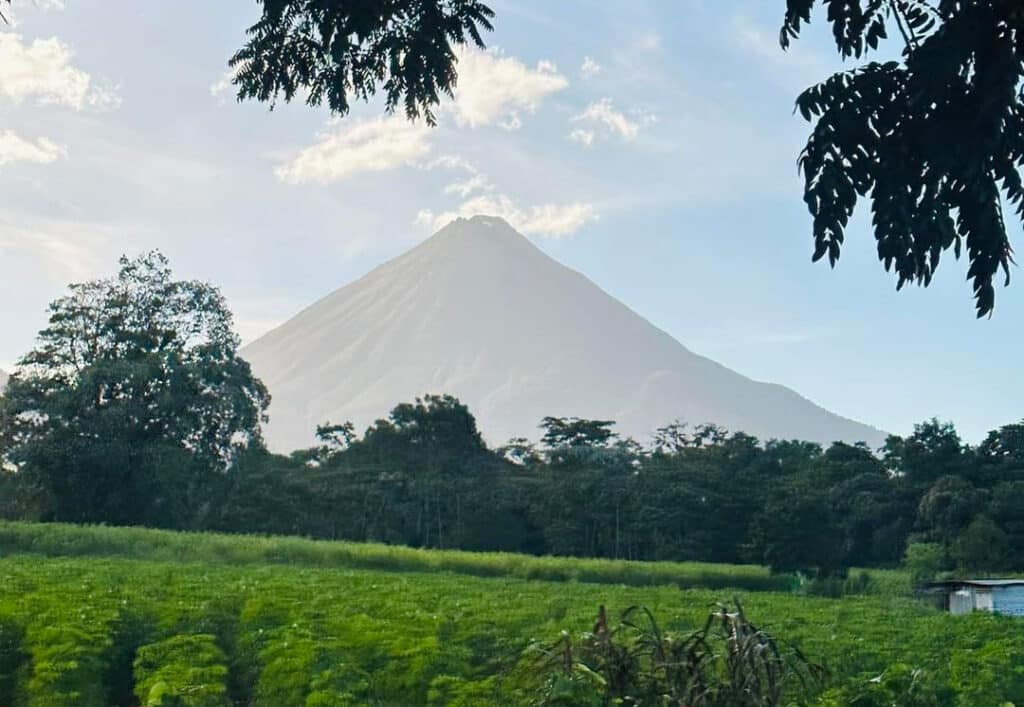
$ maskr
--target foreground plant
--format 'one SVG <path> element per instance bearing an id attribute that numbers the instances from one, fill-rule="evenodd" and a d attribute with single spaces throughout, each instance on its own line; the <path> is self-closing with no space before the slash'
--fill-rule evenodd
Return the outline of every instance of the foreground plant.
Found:
<path id="1" fill-rule="evenodd" d="M 653 614 L 646 607 L 634 606 L 626 610 L 618 626 L 610 627 L 605 607 L 601 606 L 593 630 L 574 643 L 570 633 L 564 632 L 553 646 L 538 649 L 548 673 L 536 702 L 541 705 L 661 705 L 675 707 L 774 707 L 795 694 L 803 694 L 824 681 L 825 669 L 807 659 L 796 647 L 786 647 L 749 621 L 740 602 L 734 599 L 734 606 L 721 605 L 711 613 L 701 629 L 681 637 L 661 630 Z"/>

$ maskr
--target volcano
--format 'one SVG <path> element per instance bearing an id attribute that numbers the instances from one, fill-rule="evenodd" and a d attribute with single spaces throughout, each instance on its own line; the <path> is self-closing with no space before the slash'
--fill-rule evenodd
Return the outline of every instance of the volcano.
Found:
<path id="1" fill-rule="evenodd" d="M 489 443 L 499 444 L 514 436 L 537 438 L 538 422 L 546 415 L 617 420 L 617 432 L 643 440 L 658 427 L 678 419 L 693 423 L 711 422 L 764 439 L 799 439 L 823 443 L 863 441 L 876 448 L 885 440 L 883 432 L 826 410 L 786 387 L 753 380 L 693 352 L 580 274 L 554 261 L 502 219 L 480 216 L 452 221 L 426 241 L 318 301 L 241 351 L 273 395 L 266 437 L 270 447 L 281 452 L 311 445 L 317 423 L 351 420 L 360 431 L 398 404 L 428 393 L 451 393 L 469 406 Z"/>

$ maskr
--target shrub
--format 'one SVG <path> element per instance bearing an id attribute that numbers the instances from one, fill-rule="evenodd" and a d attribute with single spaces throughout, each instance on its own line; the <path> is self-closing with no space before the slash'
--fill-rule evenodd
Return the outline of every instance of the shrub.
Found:
<path id="1" fill-rule="evenodd" d="M 113 646 L 110 629 L 116 617 L 116 612 L 101 607 L 54 602 L 49 610 L 35 617 L 26 630 L 25 640 L 31 659 L 31 671 L 26 688 L 29 707 L 106 707 L 110 704 L 104 680 L 110 663 L 110 652 Z"/>
<path id="2" fill-rule="evenodd" d="M 939 543 L 911 543 L 906 550 L 903 566 L 909 573 L 911 584 L 915 587 L 922 586 L 936 579 L 939 574 L 946 566 L 945 552 Z"/>
<path id="3" fill-rule="evenodd" d="M 995 571 L 1003 568 L 1009 553 L 1009 539 L 1006 533 L 990 519 L 984 516 L 979 516 L 970 523 L 957 538 L 951 549 L 951 554 L 960 570 L 967 572 Z"/>
<path id="4" fill-rule="evenodd" d="M 893 707 L 897 705 L 901 707 L 944 707 L 953 703 L 951 691 L 940 683 L 930 672 L 901 663 L 896 663 L 879 675 L 863 679 L 843 689 L 830 690 L 819 700 L 820 707 Z"/>
<path id="5" fill-rule="evenodd" d="M 0 615 L 0 705 L 10 705 L 14 703 L 17 683 L 20 673 L 27 664 L 28 657 L 23 647 L 24 631 L 21 625 L 15 618 L 10 616 Z"/>
<path id="6" fill-rule="evenodd" d="M 207 634 L 183 634 L 159 642 L 141 647 L 134 662 L 134 669 L 136 685 L 135 693 L 143 707 L 228 707 L 232 704 L 228 698 L 226 685 L 227 669 L 225 655 L 217 645 L 214 636 Z"/>
<path id="7" fill-rule="evenodd" d="M 824 678 L 824 669 L 808 661 L 799 650 L 785 648 L 778 640 L 750 623 L 738 599 L 732 608 L 723 605 L 711 614 L 701 629 L 684 636 L 663 632 L 650 610 L 640 606 L 627 609 L 617 627 L 609 625 L 605 608 L 601 607 L 593 630 L 575 643 L 566 631 L 553 646 L 540 651 L 549 670 L 538 695 L 540 705 L 670 704 L 679 707 L 777 707 L 807 692 L 808 687 Z"/>

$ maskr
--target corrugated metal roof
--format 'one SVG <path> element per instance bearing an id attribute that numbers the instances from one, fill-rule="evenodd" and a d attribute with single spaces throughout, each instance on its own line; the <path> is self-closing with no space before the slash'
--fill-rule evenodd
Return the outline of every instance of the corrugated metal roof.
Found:
<path id="1" fill-rule="evenodd" d="M 983 587 L 996 587 L 1019 586 L 1024 586 L 1024 578 L 1016 578 L 1012 579 L 953 579 L 930 583 L 934 587 L 970 586 Z"/>

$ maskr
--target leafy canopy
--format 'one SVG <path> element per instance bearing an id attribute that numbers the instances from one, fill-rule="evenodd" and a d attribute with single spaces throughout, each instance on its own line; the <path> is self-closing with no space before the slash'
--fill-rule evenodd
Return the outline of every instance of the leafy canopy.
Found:
<path id="1" fill-rule="evenodd" d="M 194 472 L 201 478 L 228 468 L 247 446 L 262 444 L 259 425 L 270 396 L 238 354 L 239 340 L 232 330 L 232 318 L 219 291 L 206 283 L 174 280 L 166 258 L 156 251 L 132 260 L 122 257 L 116 277 L 71 285 L 69 293 L 51 304 L 48 326 L 39 333 L 37 346 L 22 358 L 4 396 L 0 410 L 0 440 L 11 462 L 44 479 L 68 517 L 85 520 L 71 508 L 142 508 L 147 503 L 181 503 L 190 486 L 183 481 Z M 145 472 L 148 468 L 172 477 L 159 482 Z M 152 518 L 117 517 L 125 522 Z"/>
<path id="2" fill-rule="evenodd" d="M 542 442 L 548 448 L 584 446 L 598 447 L 607 445 L 618 436 L 611 428 L 615 425 L 615 421 L 605 420 L 582 419 L 575 417 L 556 417 L 548 416 L 543 419 L 540 426 L 544 431 Z"/>
<path id="3" fill-rule="evenodd" d="M 898 33 L 902 46 L 900 61 L 871 62 L 839 73 L 804 91 L 797 100 L 797 109 L 814 127 L 798 162 L 805 179 L 805 201 L 814 219 L 815 261 L 827 256 L 833 267 L 839 258 L 848 222 L 859 199 L 870 199 L 879 260 L 896 275 L 898 289 L 910 282 L 928 286 L 944 252 L 951 249 L 958 258 L 965 249 L 969 260 L 968 272 L 979 317 L 992 313 L 995 297 L 993 280 L 1001 271 L 1008 284 L 1012 252 L 1004 219 L 1004 202 L 1024 218 L 1024 187 L 1018 169 L 1024 162 L 1024 112 L 1020 92 L 1024 66 L 1024 7 L 1009 0 L 819 0 L 788 0 L 780 40 L 784 49 L 800 34 L 817 4 L 825 5 L 837 49 L 843 58 L 861 59 L 878 49 L 891 33 Z"/>
<path id="4" fill-rule="evenodd" d="M 477 0 L 262 0 L 263 12 L 259 21 L 247 30 L 248 40 L 229 62 L 234 69 L 239 100 L 252 99 L 273 103 L 281 96 L 288 103 L 303 89 L 307 105 L 316 106 L 326 103 L 333 113 L 348 114 L 351 99 L 366 100 L 378 91 L 378 83 L 386 96 L 386 107 L 389 114 L 401 105 L 408 119 L 423 117 L 429 125 L 436 122 L 434 111 L 442 94 L 451 97 L 457 76 L 453 44 L 484 46 L 480 30 L 491 30 L 492 9 Z"/>

